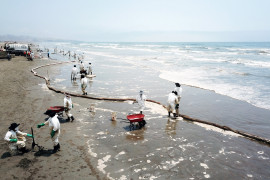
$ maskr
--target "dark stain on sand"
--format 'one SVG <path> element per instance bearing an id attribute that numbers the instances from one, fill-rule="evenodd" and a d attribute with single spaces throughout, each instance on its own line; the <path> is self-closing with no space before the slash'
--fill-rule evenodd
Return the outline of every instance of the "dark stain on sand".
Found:
<path id="1" fill-rule="evenodd" d="M 22 158 L 24 159 L 21 159 L 19 163 L 18 162 L 17 167 L 20 167 L 25 169 L 30 168 L 28 167 L 34 163 L 34 161 L 27 158 Z"/>

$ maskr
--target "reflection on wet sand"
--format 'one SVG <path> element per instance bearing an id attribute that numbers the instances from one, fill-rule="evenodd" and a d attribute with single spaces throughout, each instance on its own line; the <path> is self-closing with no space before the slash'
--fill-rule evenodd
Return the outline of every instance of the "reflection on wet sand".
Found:
<path id="1" fill-rule="evenodd" d="M 113 127 L 116 127 L 117 121 L 113 121 L 112 119 L 111 123 Z"/>
<path id="2" fill-rule="evenodd" d="M 73 86 L 78 87 L 78 84 L 76 80 L 71 80 L 72 87 Z"/>
<path id="3" fill-rule="evenodd" d="M 93 78 L 88 78 L 88 81 L 89 87 L 92 87 L 93 83 L 93 79 L 92 81 Z"/>
<path id="4" fill-rule="evenodd" d="M 174 135 L 172 136 L 176 135 L 176 128 L 178 121 L 177 120 L 173 120 L 169 118 L 167 121 L 167 123 L 165 129 L 166 134 L 170 135 Z"/>
<path id="5" fill-rule="evenodd" d="M 144 140 L 144 131 L 148 128 L 144 127 L 142 129 L 131 131 L 126 133 L 126 139 L 129 140 L 133 141 Z"/>
<path id="6" fill-rule="evenodd" d="M 91 104 L 89 108 L 86 109 L 90 109 L 89 110 L 91 117 L 94 117 L 96 113 L 95 106 L 95 104 Z"/>

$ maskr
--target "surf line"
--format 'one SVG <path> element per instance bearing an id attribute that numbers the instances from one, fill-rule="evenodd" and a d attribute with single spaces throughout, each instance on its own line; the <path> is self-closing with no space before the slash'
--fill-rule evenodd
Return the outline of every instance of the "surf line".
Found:
<path id="1" fill-rule="evenodd" d="M 99 97 L 95 97 L 77 94 L 59 90 L 55 88 L 50 85 L 50 81 L 47 77 L 39 75 L 35 70 L 44 67 L 49 66 L 62 64 L 67 63 L 73 63 L 77 61 L 69 61 L 67 62 L 60 62 L 43 65 L 31 69 L 31 71 L 34 75 L 35 76 L 42 78 L 46 81 L 46 84 L 49 90 L 51 90 L 57 93 L 65 94 L 66 93 L 70 94 L 71 96 L 89 99 L 98 100 L 117 101 L 121 102 L 128 101 L 136 101 L 136 99 L 132 98 L 115 98 Z M 262 137 L 251 134 L 241 131 L 233 129 L 227 126 L 223 126 L 218 124 L 202 120 L 190 117 L 191 116 L 181 114 L 181 118 L 182 116 L 184 120 L 192 122 L 196 122 L 216 127 L 225 131 L 230 131 L 243 136 L 251 140 L 253 140 L 267 145 L 270 146 L 270 140 Z M 146 101 L 161 105 L 162 106 L 165 108 L 167 107 L 159 102 L 154 100 L 147 99 Z"/>

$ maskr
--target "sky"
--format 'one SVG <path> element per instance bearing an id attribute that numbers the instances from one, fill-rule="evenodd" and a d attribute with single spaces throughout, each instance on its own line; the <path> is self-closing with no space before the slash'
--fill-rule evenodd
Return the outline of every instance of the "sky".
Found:
<path id="1" fill-rule="evenodd" d="M 0 35 L 32 36 L 39 38 L 47 38 L 69 40 L 75 40 L 93 42 L 255 42 L 270 42 L 270 0 L 78 0 L 74 1 L 60 0 L 0 0 L 1 8 L 0 25 Z"/>

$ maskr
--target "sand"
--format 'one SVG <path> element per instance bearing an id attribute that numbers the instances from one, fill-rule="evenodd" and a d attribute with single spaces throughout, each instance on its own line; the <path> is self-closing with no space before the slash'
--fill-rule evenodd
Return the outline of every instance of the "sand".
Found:
<path id="1" fill-rule="evenodd" d="M 50 154 L 47 150 L 54 148 L 49 135 L 49 128 L 46 126 L 40 129 L 35 128 L 37 124 L 44 122 L 46 115 L 43 114 L 50 105 L 62 105 L 63 101 L 63 95 L 53 93 L 49 91 L 41 91 L 42 88 L 46 88 L 42 79 L 36 77 L 30 72 L 31 68 L 51 62 L 51 60 L 39 60 L 29 61 L 24 57 L 19 56 L 10 61 L 4 60 L 0 60 L 0 80 L 1 84 L 0 95 L 1 99 L 0 103 L 1 123 L 0 129 L 1 139 L 0 153 L 1 157 L 0 162 L 0 167 L 1 179 L 76 179 L 99 179 L 99 175 L 93 171 L 93 168 L 84 145 L 85 140 L 83 136 L 79 136 L 74 130 L 77 126 L 76 122 L 62 124 L 61 136 L 60 137 L 61 150 L 55 154 Z M 13 122 L 20 123 L 20 130 L 27 133 L 31 133 L 31 127 L 33 127 L 35 136 L 36 143 L 44 147 L 45 150 L 43 154 L 30 151 L 22 155 L 8 157 L 8 147 L 6 143 L 3 139 L 7 131 L 9 126 Z M 32 138 L 27 138 L 27 149 L 31 149 Z"/>

